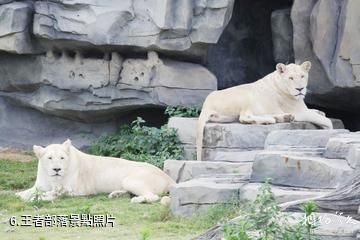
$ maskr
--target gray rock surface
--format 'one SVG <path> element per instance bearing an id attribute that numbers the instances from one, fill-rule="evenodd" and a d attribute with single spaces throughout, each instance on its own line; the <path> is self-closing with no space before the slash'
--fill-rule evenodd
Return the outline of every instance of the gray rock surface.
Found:
<path id="1" fill-rule="evenodd" d="M 312 63 L 312 67 L 309 80 L 308 93 L 306 100 L 310 103 L 329 108 L 356 112 L 360 105 L 360 70 L 359 66 L 360 60 L 359 56 L 360 42 L 360 31 L 358 27 L 360 2 L 356 0 L 343 1 L 329 0 L 315 0 L 307 1 L 295 0 L 293 6 L 291 16 L 294 28 L 294 49 L 296 61 L 301 61 L 310 60 Z"/>
<path id="2" fill-rule="evenodd" d="M 284 129 L 304 129 L 311 126 L 313 124 L 299 123 L 290 123 L 266 125 L 250 125 L 235 123 L 224 124 L 212 123 L 208 123 L 205 128 L 204 135 L 204 148 L 234 148 L 246 150 L 264 149 L 265 140 L 269 133 L 275 130 Z"/>
<path id="3" fill-rule="evenodd" d="M 208 178 L 199 178 L 184 182 L 179 183 L 172 187 L 170 191 L 171 203 L 171 211 L 176 216 L 192 216 L 196 211 L 205 210 L 212 204 L 221 203 L 227 203 L 230 201 L 239 201 L 239 189 L 243 184 L 241 181 L 242 178 L 235 175 L 219 175 Z"/>
<path id="4" fill-rule="evenodd" d="M 273 51 L 274 59 L 276 63 L 290 63 L 294 62 L 293 39 L 293 28 L 290 16 L 291 8 L 283 9 L 273 11 L 271 15 L 271 25 L 272 33 Z"/>
<path id="5" fill-rule="evenodd" d="M 260 153 L 256 156 L 253 166 L 253 169 L 250 181 L 255 182 L 264 182 L 266 179 L 271 178 L 273 184 L 278 185 L 297 187 L 332 189 L 339 187 L 342 182 L 346 181 L 352 174 L 353 170 L 348 164 L 346 160 L 340 159 L 327 159 L 318 157 L 302 156 L 293 156 L 289 153 L 265 151 L 266 152 Z"/>
<path id="6" fill-rule="evenodd" d="M 334 137 L 330 138 L 326 146 L 326 150 L 324 156 L 327 158 L 337 158 L 346 159 L 349 153 L 349 150 L 353 145 L 360 144 L 360 132 L 353 132 L 351 133 L 341 134 Z"/>
<path id="7" fill-rule="evenodd" d="M 274 50 L 273 47 L 271 21 L 271 15 L 274 10 L 285 8 L 291 8 L 292 0 L 271 1 L 269 0 L 235 0 L 235 4 L 232 17 L 228 25 L 221 36 L 217 44 L 209 46 L 209 50 L 206 59 L 207 67 L 215 74 L 218 79 L 219 89 L 230 87 L 241 84 L 249 83 L 257 80 L 269 73 L 275 71 L 275 63 L 273 54 Z"/>
<path id="8" fill-rule="evenodd" d="M 0 4 L 4 4 L 9 3 L 15 1 L 13 0 L 0 0 Z"/>
<path id="9" fill-rule="evenodd" d="M 171 105 L 195 105 L 200 103 L 211 91 L 215 90 L 217 85 L 215 76 L 202 66 L 197 64 L 159 59 L 157 53 L 149 51 L 147 59 L 123 59 L 116 51 L 110 55 L 103 54 L 101 59 L 84 57 L 81 52 L 64 51 L 60 52 L 54 51 L 49 51 L 46 56 L 29 58 L 24 65 L 23 73 L 18 73 L 17 68 L 12 68 L 12 62 L 3 58 L 3 64 L 0 68 L 14 78 L 0 84 L 0 90 L 8 90 L 0 93 L 0 95 L 7 97 L 25 105 L 55 115 L 72 119 L 78 119 L 88 122 L 103 118 L 117 112 L 124 112 L 141 107 L 155 107 Z M 21 86 L 25 87 L 23 91 L 13 91 L 21 89 Z M 25 72 L 33 67 L 31 72 Z"/>
<path id="10" fill-rule="evenodd" d="M 341 159 L 328 159 L 323 156 L 329 140 L 343 136 L 350 136 L 354 138 L 356 134 L 343 129 L 325 130 L 316 129 L 314 125 L 306 123 L 297 123 L 277 124 L 264 126 L 260 125 L 244 125 L 237 123 L 224 124 L 208 123 L 205 129 L 206 140 L 204 141 L 205 153 L 207 161 L 182 161 L 170 160 L 166 161 L 164 169 L 173 179 L 180 183 L 174 186 L 171 192 L 172 202 L 171 208 L 173 213 L 180 216 L 190 216 L 197 211 L 205 210 L 215 203 L 231 202 L 234 198 L 238 200 L 254 200 L 261 184 L 268 178 L 272 179 L 272 189 L 278 202 L 282 203 L 296 200 L 323 196 L 347 181 L 354 171 L 353 166 L 358 164 L 358 149 L 351 150 L 353 164 L 349 164 L 345 157 Z M 176 117 L 169 120 L 169 126 L 177 129 L 182 143 L 190 149 L 194 145 L 197 119 L 193 118 L 180 118 Z M 335 125 L 342 126 L 340 122 Z M 251 174 L 250 181 L 247 177 Z"/>
<path id="11" fill-rule="evenodd" d="M 232 162 L 236 162 L 240 163 L 253 162 L 255 157 L 257 153 L 261 152 L 263 150 L 245 150 L 241 149 L 223 148 L 206 148 L 203 152 L 203 158 L 207 160 L 207 161 L 211 161 Z M 194 147 L 194 151 L 195 153 L 195 149 Z"/>
<path id="12" fill-rule="evenodd" d="M 56 1 L 36 1 L 35 5 L 34 28 L 34 33 L 39 37 L 51 40 L 72 40 L 88 45 L 134 46 L 148 48 L 157 48 L 167 50 L 182 51 L 191 48 L 194 43 L 216 43 L 232 15 L 234 0 L 208 1 L 199 1 L 187 0 L 183 1 L 169 0 L 158 1 L 154 0 L 125 0 L 120 3 L 115 0 L 109 0 L 105 2 L 97 0 L 58 0 Z"/>
<path id="13" fill-rule="evenodd" d="M 360 166 L 360 144 L 357 144 L 350 147 L 347 157 L 346 158 L 346 159 L 351 167 L 355 169 L 358 169 Z"/>
<path id="14" fill-rule="evenodd" d="M 31 36 L 32 23 L 33 11 L 33 5 L 31 1 L 16 2 L 6 1 L 0 1 L 0 50 L 15 53 L 22 54 L 27 53 L 37 53 L 41 51 L 38 44 L 36 39 Z"/>
<path id="15" fill-rule="evenodd" d="M 331 191 L 324 189 L 313 189 L 303 188 L 291 187 L 279 186 L 271 185 L 271 189 L 275 197 L 278 204 L 289 202 L 301 199 L 313 198 L 323 196 Z M 255 200 L 261 186 L 261 184 L 257 183 L 247 183 L 240 187 L 240 201 L 253 201 Z"/>
<path id="16" fill-rule="evenodd" d="M 260 184 L 256 183 L 248 183 L 242 180 L 241 176 L 230 174 L 214 174 L 210 176 L 199 177 L 188 181 L 182 182 L 173 186 L 170 192 L 171 202 L 171 211 L 176 216 L 180 216 L 187 217 L 191 216 L 197 212 L 206 210 L 213 205 L 219 203 L 226 203 L 245 200 L 255 200 Z M 302 199 L 309 197 L 317 197 L 325 194 L 329 191 L 322 189 L 309 189 L 290 187 L 286 187 L 272 186 L 272 190 L 275 196 L 276 200 L 280 203 Z"/>
<path id="17" fill-rule="evenodd" d="M 252 163 L 248 162 L 244 163 L 215 162 L 213 161 L 209 162 L 205 161 L 195 161 L 173 160 L 165 160 L 163 171 L 168 174 L 173 179 L 177 182 L 182 182 L 201 177 L 210 176 L 214 174 L 236 174 L 240 178 L 244 180 L 249 180 L 252 169 Z"/>
<path id="18" fill-rule="evenodd" d="M 313 124 L 300 122 L 295 122 L 291 123 L 287 123 L 268 125 L 246 125 L 238 123 L 223 124 L 215 123 L 206 124 L 204 136 L 204 160 L 209 161 L 221 161 L 240 162 L 253 161 L 255 155 L 259 150 L 264 149 L 265 140 L 270 132 L 278 130 L 289 130 L 288 135 L 291 135 L 293 130 L 306 129 L 313 129 L 314 132 L 311 132 L 302 139 L 305 143 L 310 134 L 317 133 L 317 128 Z M 195 144 L 196 136 L 197 118 L 184 118 L 174 117 L 169 119 L 168 126 L 177 129 L 181 143 L 183 144 L 185 151 L 185 159 L 195 159 Z M 341 128 L 343 128 L 343 125 L 340 120 L 333 120 L 334 126 Z M 328 138 L 324 138 L 323 141 L 325 146 Z M 332 130 L 328 133 L 331 137 Z M 333 134 L 338 133 L 334 129 Z M 344 130 L 338 130 L 341 132 L 347 132 Z M 320 135 L 322 130 L 318 130 Z"/>
<path id="19" fill-rule="evenodd" d="M 278 149 L 282 147 L 295 148 L 325 148 L 330 138 L 349 131 L 344 129 L 340 129 L 338 130 L 286 130 L 272 131 L 268 136 L 265 143 L 265 148 L 270 150 L 273 149 Z"/>
<path id="20" fill-rule="evenodd" d="M 66 120 L 60 118 L 49 116 L 35 110 L 18 106 L 0 97 L 0 147 L 14 147 L 27 150 L 30 150 L 34 144 L 39 145 L 46 146 L 52 143 L 60 143 L 70 138 L 75 146 L 82 149 L 86 148 L 98 138 L 102 134 L 116 131 L 118 125 L 114 122 L 110 122 L 102 124 L 89 124 Z"/>

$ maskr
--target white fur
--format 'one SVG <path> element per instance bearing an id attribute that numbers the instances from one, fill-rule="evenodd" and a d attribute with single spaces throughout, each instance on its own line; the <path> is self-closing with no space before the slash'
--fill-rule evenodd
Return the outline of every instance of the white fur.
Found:
<path id="1" fill-rule="evenodd" d="M 117 158 L 96 156 L 83 153 L 77 149 L 72 145 L 70 139 L 61 144 L 52 144 L 45 148 L 38 146 L 33 147 L 35 153 L 39 161 L 36 181 L 34 187 L 16 194 L 26 201 L 30 201 L 34 199 L 36 195 L 42 199 L 47 200 L 52 200 L 64 193 L 75 196 L 81 196 L 102 193 L 110 193 L 108 197 L 115 197 L 130 193 L 137 196 L 130 201 L 135 203 L 156 201 L 160 199 L 158 195 L 169 191 L 170 186 L 176 183 L 171 178 L 158 168 L 148 163 L 138 162 Z M 61 169 L 56 177 L 56 171 L 53 169 Z"/>
<path id="2" fill-rule="evenodd" d="M 311 67 L 311 63 L 307 61 L 300 65 L 294 64 L 285 65 L 280 63 L 276 65 L 276 70 L 263 78 L 253 83 L 237 86 L 222 90 L 212 92 L 208 96 L 205 101 L 199 118 L 197 134 L 197 159 L 202 161 L 202 155 L 203 135 L 205 124 L 210 121 L 215 122 L 228 122 L 239 121 L 244 124 L 271 124 L 279 122 L 301 121 L 314 123 L 322 128 L 329 129 L 333 128 L 332 123 L 324 114 L 317 110 L 308 109 L 304 102 L 308 80 L 308 73 Z"/>

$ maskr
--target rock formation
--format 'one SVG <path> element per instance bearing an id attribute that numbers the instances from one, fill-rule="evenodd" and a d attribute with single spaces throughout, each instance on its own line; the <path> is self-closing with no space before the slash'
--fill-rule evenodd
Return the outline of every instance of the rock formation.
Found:
<path id="1" fill-rule="evenodd" d="M 105 118 L 115 112 L 127 111 L 146 106 L 151 106 L 155 107 L 171 105 L 195 105 L 200 103 L 207 95 L 211 91 L 217 88 L 216 79 L 207 69 L 197 64 L 160 59 L 156 52 L 149 52 L 147 59 L 135 59 L 131 58 L 125 59 L 117 52 L 100 54 L 101 58 L 90 58 L 83 56 L 81 52 L 52 50 L 44 56 L 27 57 L 20 71 L 16 68 L 12 69 L 13 61 L 18 61 L 16 56 L 14 60 L 4 59 L 1 68 L 15 79 L 0 84 L 0 96 L 6 97 L 24 105 L 58 116 L 90 122 Z"/>
<path id="2" fill-rule="evenodd" d="M 358 9 L 360 8 L 360 2 L 356 0 L 343 1 L 331 0 L 315 0 L 307 1 L 295 0 L 292 8 L 291 19 L 293 24 L 294 38 L 294 47 L 295 59 L 299 61 L 308 60 L 312 61 L 312 69 L 310 73 L 309 89 L 308 94 L 307 101 L 313 104 L 329 108 L 350 111 L 358 114 L 360 107 L 360 70 L 359 66 L 360 62 L 359 54 L 360 44 L 360 31 L 358 27 L 360 16 Z"/>
<path id="3" fill-rule="evenodd" d="M 168 105 L 189 105 L 200 104 L 208 93 L 216 89 L 252 82 L 273 71 L 276 61 L 285 62 L 311 60 L 313 65 L 310 75 L 309 93 L 306 102 L 328 109 L 347 111 L 351 119 L 352 127 L 356 130 L 356 115 L 360 106 L 359 101 L 358 37 L 359 31 L 356 24 L 359 15 L 356 10 L 359 4 L 356 0 L 343 1 L 333 0 L 312 0 L 305 3 L 298 0 L 255 1 L 249 0 L 236 1 L 232 0 L 126 0 L 122 1 L 78 0 L 55 0 L 51 1 L 31 0 L 18 1 L 10 0 L 0 0 L 0 99 L 19 106 L 42 112 L 49 117 L 55 116 L 78 122 L 102 122 L 140 108 L 163 108 Z"/>
<path id="4" fill-rule="evenodd" d="M 169 0 L 127 0 L 123 1 L 75 0 L 38 1 L 32 0 L 20 1 L 0 0 L 0 106 L 7 111 L 13 111 L 8 106 L 12 104 L 24 110 L 24 114 L 29 117 L 37 111 L 41 111 L 45 122 L 53 116 L 61 117 L 64 121 L 72 120 L 75 125 L 79 122 L 94 122 L 107 121 L 139 108 L 163 108 L 169 105 L 199 105 L 209 93 L 217 88 L 217 78 L 196 60 L 205 56 L 208 45 L 216 43 L 232 16 L 234 0 L 209 1 L 188 0 L 183 1 Z M 59 126 L 48 124 L 49 131 L 56 130 Z M 12 145 L 14 141 L 6 142 L 6 136 L 3 140 L 3 145 Z M 3 134 L 9 126 L 4 124 L 0 130 Z M 30 132 L 34 126 L 32 121 L 27 127 Z M 12 119 L 17 125 L 21 120 Z M 58 121 L 54 119 L 49 122 L 54 124 Z M 0 112 L 3 119 L 5 112 Z"/>

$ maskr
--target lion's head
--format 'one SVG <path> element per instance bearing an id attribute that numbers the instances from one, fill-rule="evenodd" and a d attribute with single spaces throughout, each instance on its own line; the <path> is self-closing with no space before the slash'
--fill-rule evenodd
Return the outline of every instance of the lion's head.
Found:
<path id="1" fill-rule="evenodd" d="M 33 150 L 36 156 L 39 160 L 39 168 L 45 172 L 50 177 L 55 179 L 59 179 L 63 178 L 67 174 L 70 163 L 69 155 L 71 144 L 71 140 L 67 140 L 62 144 L 52 144 L 44 148 L 40 146 L 34 145 Z"/>
<path id="2" fill-rule="evenodd" d="M 311 62 L 307 61 L 300 65 L 294 64 L 289 64 L 287 65 L 280 63 L 276 65 L 276 71 L 279 77 L 279 81 L 278 84 L 282 89 L 285 92 L 295 99 L 304 99 L 307 89 L 308 80 L 308 76 L 311 66 Z"/>

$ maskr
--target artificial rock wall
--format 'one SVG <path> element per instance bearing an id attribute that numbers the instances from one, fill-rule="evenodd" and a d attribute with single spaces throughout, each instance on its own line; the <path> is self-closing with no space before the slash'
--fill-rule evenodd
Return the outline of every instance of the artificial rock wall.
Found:
<path id="1" fill-rule="evenodd" d="M 217 79 L 207 68 L 199 64 L 199 59 L 205 57 L 207 45 L 216 43 L 232 15 L 234 0 L 206 0 L 202 1 L 194 0 L 177 1 L 173 0 L 110 0 L 106 1 L 92 0 L 20 1 L 0 0 L 0 118 L 1 146 L 14 146 L 28 148 L 33 142 L 24 140 L 29 139 L 45 144 L 62 140 L 66 136 L 57 132 L 62 128 L 68 137 L 77 139 L 84 134 L 84 139 L 78 142 L 78 146 L 85 146 L 94 138 L 87 133 L 95 126 L 104 131 L 114 131 L 116 123 L 115 118 L 121 117 L 139 108 L 160 108 L 169 105 L 199 105 L 209 93 L 217 88 Z M 102 122 L 108 126 L 98 126 L 96 122 Z M 102 131 L 93 131 L 97 137 Z M 72 126 L 79 126 L 74 130 Z"/>
<path id="2" fill-rule="evenodd" d="M 34 131 L 39 121 L 48 121 L 47 128 L 50 132 L 59 128 L 56 117 L 68 121 L 66 125 L 105 123 L 112 129 L 116 128 L 114 119 L 139 109 L 163 108 L 168 105 L 193 105 L 201 103 L 208 93 L 216 89 L 255 81 L 273 70 L 276 62 L 286 62 L 311 60 L 313 64 L 310 76 L 308 103 L 328 109 L 345 111 L 352 117 L 359 113 L 360 102 L 358 22 L 360 14 L 356 10 L 359 4 L 356 0 L 311 0 L 307 1 L 293 0 L 186 0 L 182 1 L 172 0 L 62 0 L 42 1 L 28 0 L 22 1 L 0 0 L 0 109 L 7 109 L 0 112 L 0 131 L 3 135 L 2 146 L 21 143 L 21 136 L 14 137 L 7 131 L 21 125 L 25 137 L 41 139 Z M 25 148 L 29 145 L 19 144 Z M 35 112 L 41 114 L 34 117 Z"/>

